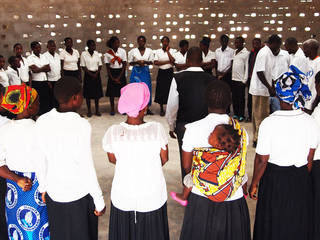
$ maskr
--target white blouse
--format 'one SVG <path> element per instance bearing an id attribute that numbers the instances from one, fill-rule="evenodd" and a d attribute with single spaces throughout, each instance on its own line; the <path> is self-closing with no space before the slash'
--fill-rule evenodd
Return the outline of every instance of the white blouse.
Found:
<path id="1" fill-rule="evenodd" d="M 33 53 L 28 57 L 28 61 L 29 67 L 30 69 L 30 66 L 34 65 L 40 68 L 44 66 L 49 64 L 49 62 L 46 57 L 42 54 L 41 53 L 39 57 Z M 31 71 L 32 81 L 47 81 L 47 76 L 45 72 L 35 73 Z"/>
<path id="2" fill-rule="evenodd" d="M 204 52 L 202 52 L 202 59 L 203 63 L 207 63 L 212 61 L 212 60 L 216 59 L 216 57 L 215 52 L 214 52 L 210 50 L 209 49 L 207 55 L 204 54 Z"/>
<path id="3" fill-rule="evenodd" d="M 154 54 L 151 48 L 145 48 L 145 51 L 143 55 L 142 56 L 138 48 L 133 48 L 135 49 L 130 50 L 128 54 L 128 61 L 129 63 L 138 61 L 142 60 L 145 61 L 149 61 L 153 62 L 154 60 Z"/>
<path id="4" fill-rule="evenodd" d="M 162 48 L 154 51 L 155 56 L 154 61 L 169 61 L 169 57 L 167 53 L 168 52 L 165 52 Z M 173 65 L 169 63 L 170 64 L 167 64 L 159 66 L 159 68 L 164 70 L 169 69 L 173 67 Z M 174 55 L 176 51 L 177 50 L 175 50 L 171 48 L 169 50 L 170 54 L 174 57 Z"/>
<path id="5" fill-rule="evenodd" d="M 234 49 L 231 48 L 227 46 L 227 47 L 223 52 L 221 47 L 217 49 L 216 49 L 215 53 L 217 62 L 218 62 L 218 69 L 216 69 L 220 72 L 226 72 L 231 66 L 232 59 L 234 54 Z"/>
<path id="6" fill-rule="evenodd" d="M 90 71 L 95 72 L 100 68 L 98 67 L 103 65 L 102 64 L 101 58 L 98 52 L 96 51 L 95 50 L 92 56 L 88 51 L 83 51 L 81 55 L 80 61 L 80 65 L 81 67 L 85 67 Z"/>
<path id="7" fill-rule="evenodd" d="M 9 85 L 9 79 L 7 73 L 4 69 L 0 69 L 0 84 L 4 87 L 10 86 Z"/>
<path id="8" fill-rule="evenodd" d="M 54 53 L 54 56 L 48 51 L 44 53 L 44 55 L 47 59 L 49 63 L 51 71 L 49 72 L 47 72 L 48 81 L 58 81 L 61 77 L 61 65 L 60 56 L 56 53 Z"/>
<path id="9" fill-rule="evenodd" d="M 111 200 L 114 206 L 124 211 L 130 211 L 147 212 L 159 209 L 167 200 L 166 182 L 162 170 L 162 165 L 160 155 L 161 149 L 165 149 L 168 142 L 167 135 L 162 125 L 156 122 L 150 122 L 139 125 L 129 125 L 123 122 L 116 125 L 112 125 L 105 134 L 103 140 L 103 149 L 107 152 L 115 154 L 116 159 L 115 174 L 113 180 L 111 192 Z"/>
<path id="10" fill-rule="evenodd" d="M 113 63 L 112 65 L 111 61 L 114 57 L 110 54 L 108 52 L 104 54 L 104 61 L 106 64 L 110 64 L 110 68 L 116 69 L 120 69 L 124 66 L 123 65 L 121 62 L 119 65 L 118 61 L 115 61 L 114 65 Z M 114 54 L 122 59 L 122 62 L 127 62 L 127 60 L 126 51 L 124 49 L 120 48 L 118 48 L 117 52 Z M 112 49 L 109 50 L 113 51 Z"/>
<path id="11" fill-rule="evenodd" d="M 9 80 L 9 84 L 12 85 L 21 85 L 21 79 L 19 75 L 19 71 L 14 70 L 14 69 L 9 66 L 8 67 L 6 72 Z"/>
<path id="12" fill-rule="evenodd" d="M 73 51 L 72 55 L 69 53 L 64 49 L 60 52 L 60 59 L 64 61 L 63 68 L 63 70 L 74 71 L 78 70 L 78 66 L 77 64 L 80 57 L 80 56 L 79 52 L 75 49 L 73 49 Z"/>
<path id="13" fill-rule="evenodd" d="M 22 57 L 22 60 L 20 60 L 20 64 L 19 73 L 20 77 L 23 82 L 28 82 L 29 80 L 29 65 L 27 59 L 27 58 Z"/>

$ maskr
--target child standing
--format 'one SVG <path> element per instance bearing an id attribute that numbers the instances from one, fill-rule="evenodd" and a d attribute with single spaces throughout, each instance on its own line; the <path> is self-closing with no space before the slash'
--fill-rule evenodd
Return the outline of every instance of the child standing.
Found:
<path id="1" fill-rule="evenodd" d="M 59 103 L 59 109 L 54 109 L 38 118 L 36 125 L 36 133 L 38 144 L 40 148 L 45 156 L 44 169 L 46 169 L 43 186 L 41 191 L 47 203 L 51 234 L 50 238 L 53 240 L 98 240 L 98 220 L 97 216 L 101 216 L 105 211 L 105 205 L 94 167 L 91 150 L 91 127 L 88 121 L 83 118 L 76 112 L 82 104 L 83 99 L 81 85 L 77 79 L 72 77 L 64 77 L 56 83 L 54 90 L 55 97 Z"/>

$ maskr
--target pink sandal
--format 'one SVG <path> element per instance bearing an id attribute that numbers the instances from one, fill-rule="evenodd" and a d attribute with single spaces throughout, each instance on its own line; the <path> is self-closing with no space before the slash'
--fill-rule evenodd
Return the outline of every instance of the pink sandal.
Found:
<path id="1" fill-rule="evenodd" d="M 172 192 L 174 191 L 170 192 L 170 197 L 171 195 L 172 199 L 179 203 L 181 205 L 185 207 L 186 205 L 187 207 L 188 202 L 187 200 L 183 200 L 178 198 L 176 194 L 176 192 Z"/>

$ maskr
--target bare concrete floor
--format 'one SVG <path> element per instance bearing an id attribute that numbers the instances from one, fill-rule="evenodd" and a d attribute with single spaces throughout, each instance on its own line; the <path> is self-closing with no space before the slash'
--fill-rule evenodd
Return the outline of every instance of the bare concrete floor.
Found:
<path id="1" fill-rule="evenodd" d="M 106 155 L 102 148 L 102 139 L 106 131 L 111 125 L 125 121 L 126 117 L 121 115 L 118 113 L 114 116 L 110 116 L 109 113 L 110 108 L 106 98 L 101 99 L 101 117 L 94 116 L 88 119 L 92 126 L 92 151 L 99 182 L 102 189 L 107 207 L 106 214 L 99 219 L 99 240 L 108 239 L 108 230 L 110 206 L 110 193 L 112 181 L 114 173 L 114 165 L 108 162 Z M 163 168 L 164 173 L 167 185 L 167 191 L 181 191 L 181 186 L 180 165 L 178 145 L 176 140 L 169 138 L 169 161 Z M 179 239 L 184 213 L 184 208 L 172 200 L 168 194 L 168 212 L 170 235 L 170 240 L 175 240 Z M 159 108 L 157 104 L 153 104 L 151 108 L 155 115 L 145 117 L 145 121 L 158 121 L 169 131 L 167 123 L 165 118 L 159 116 Z M 247 171 L 250 184 L 253 171 L 254 150 L 251 143 L 250 144 L 248 149 L 247 162 Z M 249 199 L 247 200 L 249 208 L 251 220 L 251 227 L 253 225 L 255 210 L 255 201 Z M 251 138 L 252 138 L 252 123 L 243 123 L 242 125 L 245 127 Z M 86 114 L 86 108 L 84 103 L 79 113 Z"/>

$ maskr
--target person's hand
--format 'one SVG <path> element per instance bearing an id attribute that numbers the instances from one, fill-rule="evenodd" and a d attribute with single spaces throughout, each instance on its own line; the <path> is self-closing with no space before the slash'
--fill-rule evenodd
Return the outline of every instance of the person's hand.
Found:
<path id="1" fill-rule="evenodd" d="M 105 213 L 106 209 L 106 207 L 104 207 L 102 211 L 98 211 L 96 210 L 95 209 L 94 214 L 99 217 L 100 216 L 101 216 Z"/>
<path id="2" fill-rule="evenodd" d="M 251 199 L 256 200 L 257 200 L 257 194 L 258 186 L 253 184 L 252 183 L 249 189 L 249 194 Z"/>
<path id="3" fill-rule="evenodd" d="M 120 84 L 120 78 L 114 78 L 114 82 L 118 84 Z"/>
<path id="4" fill-rule="evenodd" d="M 243 191 L 243 193 L 246 197 L 248 194 L 247 187 L 247 183 L 245 183 L 242 187 Z"/>
<path id="5" fill-rule="evenodd" d="M 32 182 L 29 178 L 25 177 L 20 177 L 17 182 L 17 185 L 24 191 L 28 191 L 30 190 L 32 186 Z"/>
<path id="6" fill-rule="evenodd" d="M 141 67 L 144 66 L 144 60 L 139 60 L 138 63 Z"/>
<path id="7" fill-rule="evenodd" d="M 45 199 L 46 193 L 47 192 L 43 192 L 42 194 L 41 192 L 41 196 L 43 203 L 46 203 L 46 197 Z"/>
<path id="8" fill-rule="evenodd" d="M 169 131 L 169 134 L 171 138 L 176 139 L 176 135 L 175 135 L 174 131 Z"/>
<path id="9" fill-rule="evenodd" d="M 166 52 L 169 52 L 170 48 L 170 46 L 167 46 L 166 48 Z"/>
<path id="10" fill-rule="evenodd" d="M 271 85 L 268 89 L 270 96 L 272 97 L 276 96 L 276 92 L 274 87 L 272 86 Z"/>

